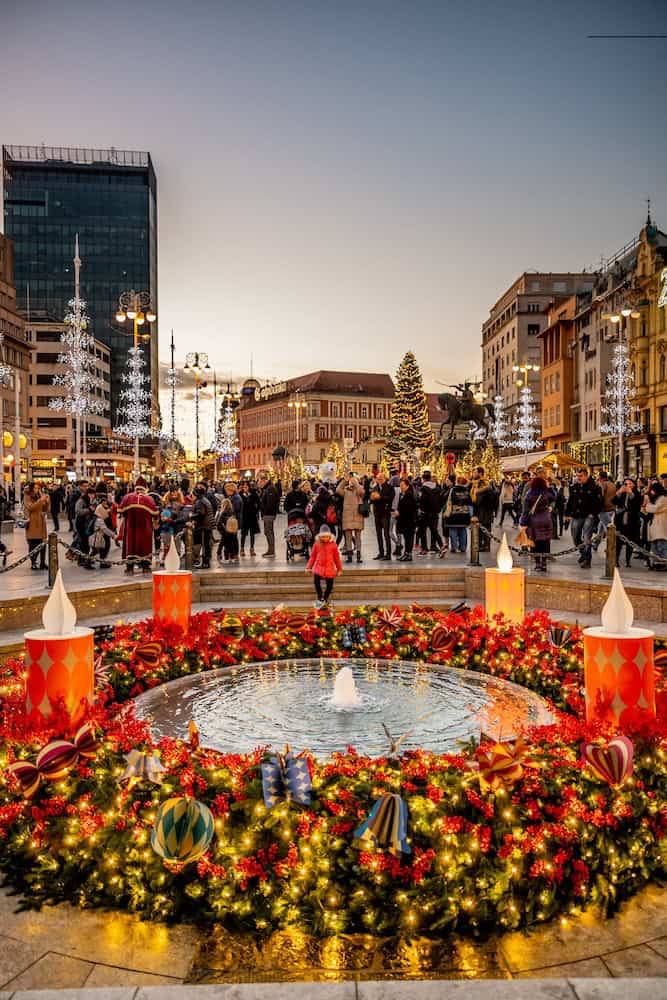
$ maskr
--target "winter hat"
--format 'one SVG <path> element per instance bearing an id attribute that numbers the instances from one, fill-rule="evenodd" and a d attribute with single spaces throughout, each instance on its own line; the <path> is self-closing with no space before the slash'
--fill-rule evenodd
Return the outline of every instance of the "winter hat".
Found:
<path id="1" fill-rule="evenodd" d="M 136 478 L 135 484 L 135 488 L 147 488 L 147 480 L 141 475 Z"/>
<path id="2" fill-rule="evenodd" d="M 319 535 L 322 536 L 331 536 L 331 533 L 329 528 L 326 524 L 322 524 L 319 530 Z"/>

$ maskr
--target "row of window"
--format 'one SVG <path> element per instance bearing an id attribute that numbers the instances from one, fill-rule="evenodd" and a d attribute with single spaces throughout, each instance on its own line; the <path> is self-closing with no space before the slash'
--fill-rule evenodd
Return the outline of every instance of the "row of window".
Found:
<path id="1" fill-rule="evenodd" d="M 559 404 L 554 407 L 543 410 L 543 427 L 545 428 L 559 426 L 561 421 L 561 408 Z"/>

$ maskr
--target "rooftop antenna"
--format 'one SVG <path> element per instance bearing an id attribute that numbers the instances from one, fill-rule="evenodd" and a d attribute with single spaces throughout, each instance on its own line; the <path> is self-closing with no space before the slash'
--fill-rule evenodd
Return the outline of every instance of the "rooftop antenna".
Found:
<path id="1" fill-rule="evenodd" d="M 651 210 L 651 199 L 647 197 L 647 214 L 646 225 L 652 225 Z"/>
<path id="2" fill-rule="evenodd" d="M 250 359 L 250 377 L 252 380 L 254 373 L 254 358 L 252 353 L 251 352 Z"/>

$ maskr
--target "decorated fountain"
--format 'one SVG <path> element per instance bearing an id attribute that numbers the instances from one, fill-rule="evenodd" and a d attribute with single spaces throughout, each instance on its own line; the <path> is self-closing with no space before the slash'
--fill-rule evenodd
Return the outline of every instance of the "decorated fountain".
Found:
<path id="1" fill-rule="evenodd" d="M 573 916 L 591 904 L 616 905 L 662 871 L 667 810 L 663 656 L 650 633 L 634 628 L 620 580 L 615 580 L 600 629 L 581 631 L 554 622 L 542 611 L 509 621 L 501 602 L 493 617 L 480 608 L 443 612 L 417 605 L 299 613 L 288 610 L 199 613 L 183 624 L 156 617 L 97 636 L 93 689 L 71 691 L 66 677 L 33 715 L 36 662 L 47 672 L 53 650 L 8 662 L 0 679 L 0 868 L 32 906 L 64 899 L 85 907 L 116 907 L 156 920 L 194 920 L 265 939 L 275 933 L 301 934 L 325 950 L 336 941 L 406 939 L 438 940 L 452 932 L 473 935 Z M 76 625 L 66 614 L 55 628 L 60 642 L 74 641 Z M 49 636 L 26 636 L 26 643 L 53 641 L 54 623 L 44 621 Z"/>

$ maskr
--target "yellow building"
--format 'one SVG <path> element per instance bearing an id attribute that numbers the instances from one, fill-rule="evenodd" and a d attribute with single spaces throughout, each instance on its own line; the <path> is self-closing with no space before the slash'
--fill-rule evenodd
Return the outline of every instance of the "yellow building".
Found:
<path id="1" fill-rule="evenodd" d="M 636 266 L 627 301 L 641 314 L 637 321 L 628 326 L 630 361 L 635 378 L 636 392 L 633 402 L 640 416 L 641 432 L 626 438 L 626 466 L 631 473 L 667 473 L 667 235 L 654 224 L 649 214 L 646 224 L 640 234 Z"/>

